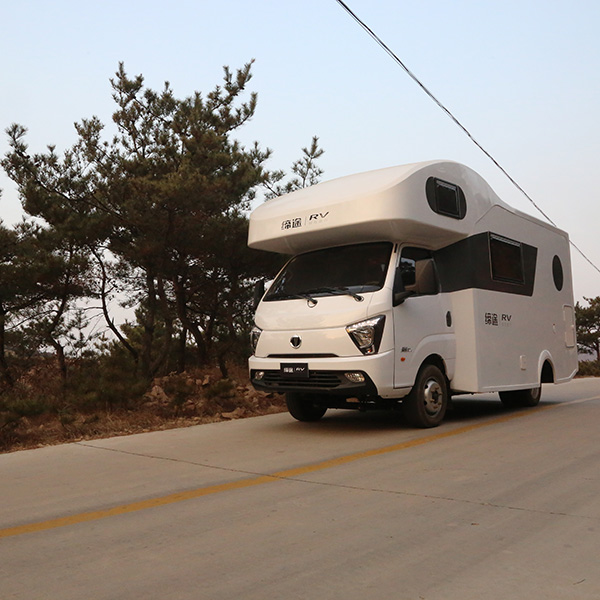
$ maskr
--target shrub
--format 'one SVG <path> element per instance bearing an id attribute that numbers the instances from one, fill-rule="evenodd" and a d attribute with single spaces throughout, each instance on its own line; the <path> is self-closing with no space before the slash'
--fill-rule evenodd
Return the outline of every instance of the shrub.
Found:
<path id="1" fill-rule="evenodd" d="M 92 412 L 96 410 L 112 410 L 120 408 L 130 408 L 136 405 L 148 388 L 148 382 L 137 374 L 134 366 L 127 360 L 117 360 L 112 357 L 100 356 L 93 359 L 78 361 L 77 365 L 72 365 L 68 386 L 68 402 L 78 411 Z"/>
<path id="2" fill-rule="evenodd" d="M 221 398 L 226 399 L 231 397 L 235 389 L 235 383 L 228 379 L 221 379 L 213 384 L 205 390 L 205 396 L 209 399 L 214 399 Z"/>
<path id="3" fill-rule="evenodd" d="M 600 377 L 600 361 L 596 360 L 597 361 L 579 361 L 579 369 L 577 375 L 579 377 Z"/>
<path id="4" fill-rule="evenodd" d="M 195 389 L 193 383 L 189 380 L 185 374 L 173 374 L 163 379 L 162 386 L 164 391 L 170 399 L 173 408 L 178 409 L 182 407 L 185 403 L 194 393 Z"/>
<path id="5" fill-rule="evenodd" d="M 44 399 L 37 397 L 17 397 L 4 403 L 5 411 L 19 417 L 31 417 L 43 414 L 49 410 L 49 405 Z"/>

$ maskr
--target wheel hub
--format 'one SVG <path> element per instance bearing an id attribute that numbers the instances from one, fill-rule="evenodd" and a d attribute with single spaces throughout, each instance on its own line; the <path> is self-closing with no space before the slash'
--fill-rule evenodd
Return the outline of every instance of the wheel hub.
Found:
<path id="1" fill-rule="evenodd" d="M 431 379 L 426 382 L 423 395 L 425 408 L 425 410 L 429 416 L 435 416 L 442 409 L 443 392 L 442 388 L 438 382 L 434 379 Z"/>

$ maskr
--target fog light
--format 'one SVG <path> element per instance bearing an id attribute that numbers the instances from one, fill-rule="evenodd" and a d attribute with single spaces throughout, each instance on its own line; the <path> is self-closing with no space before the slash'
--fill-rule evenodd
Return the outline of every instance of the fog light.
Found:
<path id="1" fill-rule="evenodd" d="M 262 380 L 265 374 L 264 371 L 257 371 L 254 376 L 254 379 L 258 381 Z"/>
<path id="2" fill-rule="evenodd" d="M 350 382 L 355 383 L 364 383 L 365 381 L 365 375 L 359 372 L 348 372 L 344 375 Z"/>

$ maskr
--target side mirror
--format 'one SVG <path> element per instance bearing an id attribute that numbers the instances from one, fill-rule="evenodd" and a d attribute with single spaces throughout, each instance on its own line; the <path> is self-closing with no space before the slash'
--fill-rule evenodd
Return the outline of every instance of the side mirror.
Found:
<path id="1" fill-rule="evenodd" d="M 265 292 L 265 283 L 264 279 L 261 279 L 256 282 L 254 286 L 252 307 L 255 312 Z"/>
<path id="2" fill-rule="evenodd" d="M 408 286 L 405 287 L 403 283 L 402 270 L 399 265 L 396 269 L 396 273 L 394 282 L 393 293 L 393 306 L 397 306 L 403 303 L 405 299 L 415 294 L 414 285 Z"/>
<path id="3" fill-rule="evenodd" d="M 415 263 L 415 283 L 411 285 L 407 285 L 404 290 L 394 290 L 393 297 L 393 306 L 397 306 L 405 301 L 409 297 L 415 295 L 434 295 L 438 293 L 438 282 L 433 259 L 429 258 L 420 260 Z M 398 273 L 396 278 L 396 282 L 400 282 L 401 278 Z"/>
<path id="4" fill-rule="evenodd" d="M 403 291 L 395 292 L 393 295 L 393 306 L 397 306 L 401 304 L 409 297 L 416 294 L 414 290 L 405 290 Z"/>

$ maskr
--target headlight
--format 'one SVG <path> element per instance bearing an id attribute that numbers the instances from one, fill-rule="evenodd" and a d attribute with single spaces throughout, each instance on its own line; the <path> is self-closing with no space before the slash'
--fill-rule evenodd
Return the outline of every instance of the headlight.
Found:
<path id="1" fill-rule="evenodd" d="M 355 344 L 363 354 L 374 354 L 378 352 L 383 333 L 385 322 L 385 316 L 381 315 L 376 317 L 347 326 L 346 330 Z"/>
<path id="2" fill-rule="evenodd" d="M 250 340 L 251 346 L 253 353 L 255 353 L 262 330 L 258 327 L 254 326 L 250 333 Z"/>

